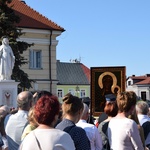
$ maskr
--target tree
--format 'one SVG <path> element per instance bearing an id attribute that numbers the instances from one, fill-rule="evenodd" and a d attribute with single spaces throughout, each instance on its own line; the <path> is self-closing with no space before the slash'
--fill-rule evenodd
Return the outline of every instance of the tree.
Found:
<path id="1" fill-rule="evenodd" d="M 0 37 L 7 36 L 9 39 L 10 45 L 14 53 L 15 57 L 15 64 L 12 75 L 12 79 L 20 83 L 18 86 L 18 88 L 23 89 L 28 89 L 32 87 L 31 83 L 34 82 L 34 81 L 28 78 L 28 74 L 21 70 L 21 66 L 28 63 L 28 60 L 24 58 L 24 57 L 20 55 L 24 53 L 23 52 L 27 50 L 27 48 L 31 46 L 33 44 L 29 44 L 25 42 L 17 41 L 18 38 L 23 34 L 21 29 L 16 26 L 21 20 L 21 18 L 15 14 L 14 10 L 12 8 L 7 5 L 10 4 L 12 0 L 0 0 Z"/>

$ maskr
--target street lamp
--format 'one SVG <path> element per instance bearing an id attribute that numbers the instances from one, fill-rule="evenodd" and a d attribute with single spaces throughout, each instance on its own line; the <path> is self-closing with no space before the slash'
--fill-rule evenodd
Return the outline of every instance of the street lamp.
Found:
<path id="1" fill-rule="evenodd" d="M 79 92 L 80 94 L 80 89 L 78 85 L 77 85 L 75 89 L 75 93 L 77 93 L 77 97 Z"/>
<path id="2" fill-rule="evenodd" d="M 146 89 L 148 89 L 149 96 L 148 100 L 150 101 L 150 86 Z"/>

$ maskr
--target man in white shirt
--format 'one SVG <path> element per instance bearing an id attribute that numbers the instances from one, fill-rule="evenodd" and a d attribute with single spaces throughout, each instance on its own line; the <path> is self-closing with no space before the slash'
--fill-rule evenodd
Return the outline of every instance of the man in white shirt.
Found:
<path id="1" fill-rule="evenodd" d="M 88 138 L 89 138 L 91 146 L 91 150 L 102 150 L 102 139 L 96 126 L 92 124 L 87 123 L 87 120 L 89 116 L 89 110 L 88 106 L 84 103 L 84 108 L 82 113 L 81 118 L 77 124 L 76 125 L 84 129 L 86 133 Z"/>
<path id="2" fill-rule="evenodd" d="M 27 124 L 28 120 L 27 121 L 28 113 L 29 109 L 31 108 L 33 97 L 32 93 L 28 91 L 24 91 L 20 93 L 19 93 L 17 98 L 17 102 L 18 112 L 9 116 L 8 120 L 6 124 L 5 130 L 6 132 L 8 143 L 8 149 L 13 150 L 18 150 L 19 146 L 21 142 L 21 136 L 26 124 Z"/>
<path id="3" fill-rule="evenodd" d="M 140 102 L 137 102 L 136 106 L 136 110 L 137 116 L 141 126 L 143 127 L 144 133 L 146 129 L 147 130 L 145 125 L 143 124 L 145 123 L 149 121 L 150 121 L 150 119 L 148 115 L 149 110 L 149 106 L 147 102 L 143 101 L 138 101 Z M 149 148 L 150 148 L 150 132 L 148 133 L 147 134 L 145 141 L 145 145 Z"/>

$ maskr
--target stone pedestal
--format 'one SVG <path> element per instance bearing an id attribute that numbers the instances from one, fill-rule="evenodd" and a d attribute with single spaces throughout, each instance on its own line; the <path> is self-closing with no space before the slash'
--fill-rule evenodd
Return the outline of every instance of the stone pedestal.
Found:
<path id="1" fill-rule="evenodd" d="M 18 86 L 19 82 L 15 82 L 14 80 L 1 80 L 0 83 L 0 105 L 6 105 L 10 107 L 15 107 L 16 109 L 17 105 L 16 101 L 17 97 L 18 91 Z"/>

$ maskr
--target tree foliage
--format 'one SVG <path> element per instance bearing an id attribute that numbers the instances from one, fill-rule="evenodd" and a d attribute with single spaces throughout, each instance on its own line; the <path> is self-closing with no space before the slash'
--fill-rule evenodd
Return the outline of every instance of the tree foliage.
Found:
<path id="1" fill-rule="evenodd" d="M 12 49 L 15 56 L 15 64 L 12 75 L 12 79 L 16 81 L 16 82 L 20 82 L 19 87 L 19 88 L 24 89 L 28 89 L 32 87 L 31 84 L 31 83 L 35 81 L 29 79 L 28 74 L 21 70 L 21 66 L 28 63 L 28 60 L 24 58 L 21 54 L 23 54 L 23 52 L 27 50 L 27 48 L 31 46 L 32 45 L 22 41 L 17 41 L 18 38 L 23 34 L 21 29 L 17 27 L 17 25 L 21 20 L 21 18 L 15 14 L 15 12 L 13 9 L 13 5 L 12 7 L 8 7 L 8 4 L 12 4 L 11 3 L 12 0 L 0 0 L 0 32 L 1 42 L 3 36 L 7 36 L 9 39 L 10 45 Z"/>

